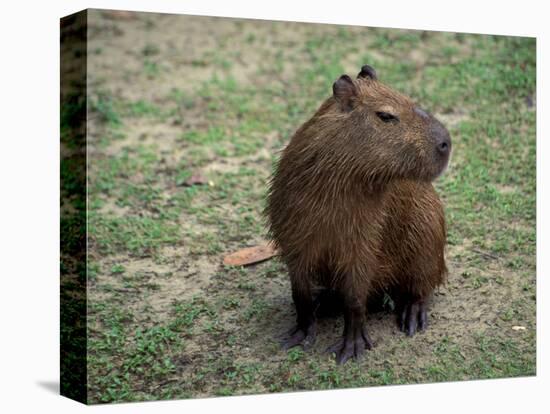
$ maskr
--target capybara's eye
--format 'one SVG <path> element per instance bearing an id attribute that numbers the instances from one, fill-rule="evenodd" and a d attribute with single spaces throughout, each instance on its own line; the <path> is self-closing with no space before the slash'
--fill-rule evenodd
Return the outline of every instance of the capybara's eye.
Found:
<path id="1" fill-rule="evenodd" d="M 392 114 L 385 112 L 376 112 L 376 114 L 383 122 L 390 123 L 395 123 L 399 122 L 399 118 L 396 116 Z"/>

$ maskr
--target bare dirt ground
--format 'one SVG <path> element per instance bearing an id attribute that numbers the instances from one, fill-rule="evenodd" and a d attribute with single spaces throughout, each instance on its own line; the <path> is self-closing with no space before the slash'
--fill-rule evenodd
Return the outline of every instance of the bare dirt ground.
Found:
<path id="1" fill-rule="evenodd" d="M 527 39 L 382 29 L 138 13 L 121 15 L 91 10 L 88 23 L 89 257 L 88 280 L 89 350 L 89 396 L 92 402 L 143 400 L 487 378 L 535 375 L 535 214 L 534 43 Z M 368 315 L 368 329 L 376 345 L 362 360 L 339 366 L 323 350 L 339 336 L 343 327 L 341 318 L 322 319 L 317 342 L 312 351 L 281 351 L 278 340 L 293 325 L 295 317 L 286 270 L 277 258 L 245 268 L 224 267 L 221 260 L 228 252 L 265 242 L 266 232 L 261 213 L 273 161 L 292 133 L 329 96 L 332 83 L 342 72 L 354 75 L 365 62 L 375 66 L 381 79 L 419 100 L 446 124 L 453 138 L 454 155 L 448 173 L 435 184 L 447 206 L 449 280 L 432 301 L 429 330 L 410 339 L 400 332 L 390 311 Z M 204 184 L 184 185 L 192 174 L 204 177 Z"/>

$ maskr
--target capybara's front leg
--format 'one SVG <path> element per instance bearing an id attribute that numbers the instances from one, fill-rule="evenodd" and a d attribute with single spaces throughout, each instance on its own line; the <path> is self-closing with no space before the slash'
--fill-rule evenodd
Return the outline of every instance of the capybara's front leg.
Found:
<path id="1" fill-rule="evenodd" d="M 292 295 L 296 310 L 297 316 L 297 321 L 296 325 L 289 333 L 289 337 L 284 340 L 282 344 L 284 350 L 300 345 L 306 350 L 310 348 L 314 344 L 316 332 L 315 308 L 310 285 L 308 280 L 298 275 L 291 274 Z"/>
<path id="2" fill-rule="evenodd" d="M 417 332 L 427 329 L 428 319 L 427 311 L 428 307 L 427 298 L 420 298 L 410 297 L 402 301 L 397 310 L 398 325 L 401 331 L 406 333 L 408 336 L 412 336 Z"/>
<path id="3" fill-rule="evenodd" d="M 345 325 L 342 338 L 333 345 L 327 349 L 327 352 L 336 354 L 336 361 L 339 365 L 345 363 L 348 359 L 353 358 L 357 359 L 363 355 L 365 349 L 371 349 L 373 345 L 365 325 L 366 302 L 360 297 L 355 296 L 351 293 L 344 296 L 344 319 Z"/>

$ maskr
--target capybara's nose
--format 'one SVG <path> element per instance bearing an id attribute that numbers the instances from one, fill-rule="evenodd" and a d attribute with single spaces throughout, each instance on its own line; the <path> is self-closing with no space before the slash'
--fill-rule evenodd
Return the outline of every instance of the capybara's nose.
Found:
<path id="1" fill-rule="evenodd" d="M 444 157 L 449 156 L 451 149 L 451 139 L 449 134 L 446 128 L 438 121 L 435 119 L 431 127 L 431 131 L 438 154 Z"/>
<path id="2" fill-rule="evenodd" d="M 449 154 L 451 149 L 451 141 L 449 135 L 445 135 L 438 138 L 436 146 L 437 146 L 437 151 L 443 156 L 445 156 Z"/>

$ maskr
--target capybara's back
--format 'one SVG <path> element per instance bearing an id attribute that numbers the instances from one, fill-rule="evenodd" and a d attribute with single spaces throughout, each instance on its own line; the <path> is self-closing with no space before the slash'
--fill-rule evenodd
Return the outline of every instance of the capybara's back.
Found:
<path id="1" fill-rule="evenodd" d="M 333 95 L 325 101 L 311 119 L 300 127 L 284 150 L 272 179 L 266 210 L 270 226 L 270 235 L 288 267 L 298 323 L 284 344 L 285 349 L 300 344 L 308 348 L 315 339 L 315 309 L 318 304 L 312 290 L 319 286 L 336 293 L 343 300 L 345 324 L 343 337 L 328 351 L 336 353 L 337 361 L 342 363 L 351 357 L 357 357 L 373 345 L 365 328 L 366 302 L 381 292 L 389 292 L 395 302 L 401 329 L 411 335 L 427 325 L 427 302 L 435 288 L 443 282 L 447 273 L 444 257 L 446 234 L 443 207 L 431 183 L 446 169 L 451 150 L 451 142 L 448 132 L 438 120 L 414 104 L 412 100 L 379 82 L 373 68 L 365 65 L 355 80 L 344 74 L 333 84 Z"/>

